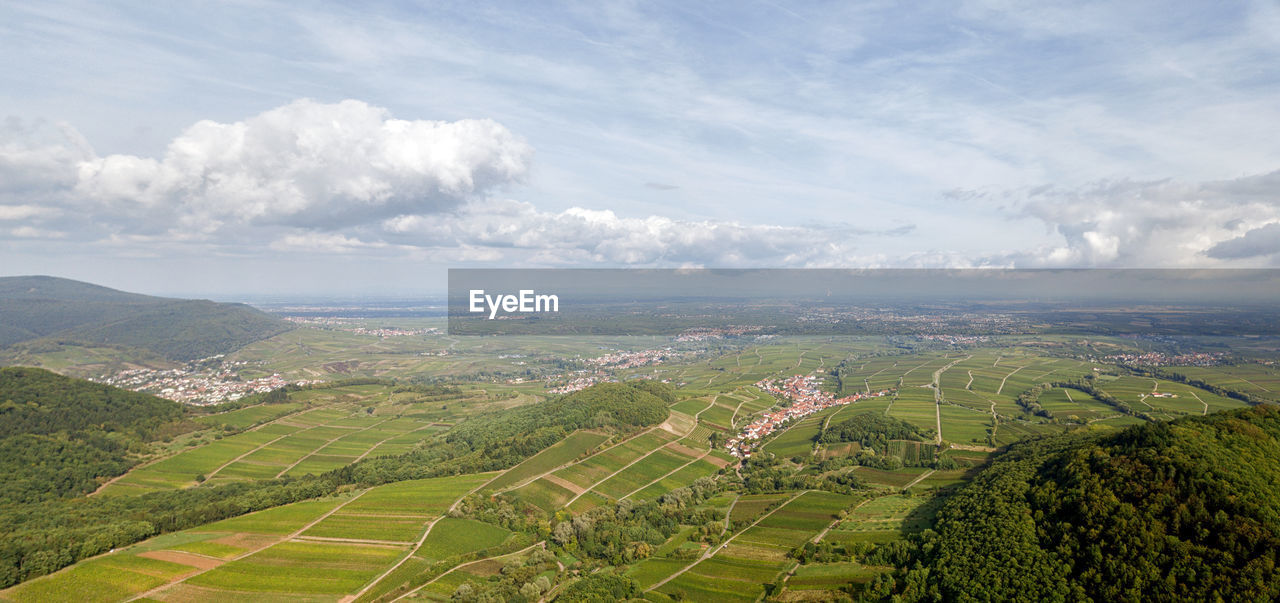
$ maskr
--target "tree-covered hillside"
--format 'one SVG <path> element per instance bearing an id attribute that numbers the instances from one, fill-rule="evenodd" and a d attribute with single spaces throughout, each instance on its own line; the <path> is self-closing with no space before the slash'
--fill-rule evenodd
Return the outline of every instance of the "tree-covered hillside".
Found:
<path id="1" fill-rule="evenodd" d="M 27 503 L 83 494 L 93 491 L 101 479 L 120 475 L 135 463 L 126 457 L 130 449 L 155 438 L 157 431 L 183 417 L 183 409 L 180 404 L 148 395 L 65 377 L 38 368 L 0 368 L 0 471 L 5 477 L 0 482 L 0 503 Z"/>
<path id="2" fill-rule="evenodd" d="M 81 282 L 44 276 L 0 277 L 0 346 L 22 345 L 35 351 L 62 343 L 115 346 L 145 350 L 171 360 L 185 361 L 233 351 L 255 341 L 276 335 L 291 328 L 289 324 L 243 304 L 217 303 L 205 300 L 181 300 L 133 294 Z"/>
<path id="3" fill-rule="evenodd" d="M 878 412 L 862 412 L 848 419 L 830 426 L 822 432 L 818 440 L 823 443 L 858 442 L 862 447 L 883 451 L 890 440 L 906 440 L 921 441 L 925 439 L 924 434 L 912 424 L 894 417 L 890 417 Z"/>
<path id="4" fill-rule="evenodd" d="M 1069 436 L 1017 444 L 952 499 L 939 515 L 936 539 L 927 543 L 929 570 L 913 572 L 911 583 L 929 582 L 929 587 L 912 594 L 955 600 L 1090 600 L 1101 601 L 1174 600 L 1275 600 L 1280 597 L 1280 435 L 1280 407 L 1262 406 L 1204 416 L 1135 426 L 1111 435 Z"/>

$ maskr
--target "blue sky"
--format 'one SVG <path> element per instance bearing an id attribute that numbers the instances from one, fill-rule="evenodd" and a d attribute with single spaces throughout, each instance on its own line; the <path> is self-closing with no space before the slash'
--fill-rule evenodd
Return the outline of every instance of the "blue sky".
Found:
<path id="1" fill-rule="evenodd" d="M 471 3 L 372 3 L 355 8 L 335 3 L 8 3 L 0 7 L 0 115 L 0 274 L 48 273 L 149 292 L 232 295 L 280 289 L 316 293 L 436 291 L 448 266 L 1101 266 L 1156 267 L 1277 266 L 1280 249 L 1280 11 L 1274 3 L 981 2 Z"/>

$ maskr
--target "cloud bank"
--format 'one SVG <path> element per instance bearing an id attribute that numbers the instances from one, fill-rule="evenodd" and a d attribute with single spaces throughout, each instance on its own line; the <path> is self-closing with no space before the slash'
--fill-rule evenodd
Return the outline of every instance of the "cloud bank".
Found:
<path id="1" fill-rule="evenodd" d="M 492 120 L 471 119 L 449 122 L 396 119 L 388 110 L 352 100 L 329 104 L 301 99 L 235 123 L 197 122 L 172 140 L 160 158 L 120 154 L 100 155 L 70 125 L 5 121 L 0 129 L 0 240 L 51 241 L 147 252 L 399 256 L 437 263 L 567 266 L 881 267 L 1268 266 L 1280 262 L 1280 171 L 1215 182 L 1108 181 L 1078 188 L 1042 187 L 995 192 L 954 191 L 940 195 L 954 204 L 996 213 L 1018 228 L 1044 224 L 1046 244 L 1032 248 L 1003 248 L 1001 240 L 984 241 L 978 250 L 931 249 L 933 238 L 914 224 L 857 229 L 837 223 L 809 226 L 627 215 L 624 201 L 609 209 L 571 208 L 553 212 L 499 195 L 528 179 L 534 150 L 527 142 Z M 915 244 L 911 251 L 881 252 L 882 243 L 895 240 Z M 647 182 L 644 187 L 671 192 L 676 186 Z M 789 218 L 787 207 L 780 207 L 779 223 Z"/>
<path id="2" fill-rule="evenodd" d="M 1151 182 L 1108 181 L 1077 190 L 1040 189 L 1025 193 L 1021 206 L 1022 214 L 1041 220 L 1064 239 L 1062 244 L 1019 254 L 1015 262 L 1028 266 L 1186 267 L 1227 265 L 1225 260 L 1237 260 L 1232 265 L 1265 266 L 1273 262 L 1280 247 L 1280 171 L 1229 180 L 1191 183 L 1166 180 Z"/>

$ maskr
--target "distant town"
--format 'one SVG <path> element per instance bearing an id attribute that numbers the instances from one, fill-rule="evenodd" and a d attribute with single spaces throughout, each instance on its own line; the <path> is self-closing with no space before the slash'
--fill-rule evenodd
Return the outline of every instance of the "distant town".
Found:
<path id="1" fill-rule="evenodd" d="M 1222 364 L 1230 358 L 1226 352 L 1170 354 L 1157 352 L 1116 354 L 1107 356 L 1103 360 L 1115 363 L 1122 364 L 1148 366 L 1216 366 Z"/>
<path id="2" fill-rule="evenodd" d="M 283 319 L 294 324 L 304 325 L 327 330 L 350 332 L 356 334 L 377 336 L 381 338 L 420 335 L 432 335 L 441 333 L 440 328 L 432 328 L 410 329 L 387 327 L 372 327 L 364 326 L 367 320 L 341 317 L 321 317 L 287 316 Z"/>

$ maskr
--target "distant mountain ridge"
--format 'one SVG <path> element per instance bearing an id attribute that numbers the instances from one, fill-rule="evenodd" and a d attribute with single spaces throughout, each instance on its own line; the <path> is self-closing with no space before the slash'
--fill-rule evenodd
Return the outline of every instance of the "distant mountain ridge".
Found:
<path id="1" fill-rule="evenodd" d="M 253 342 L 273 336 L 293 328 L 288 323 L 244 304 L 157 297 L 125 292 L 79 281 L 47 276 L 0 277 L 0 347 L 41 340 L 115 346 L 145 350 L 170 360 L 186 361 L 233 351 Z"/>

